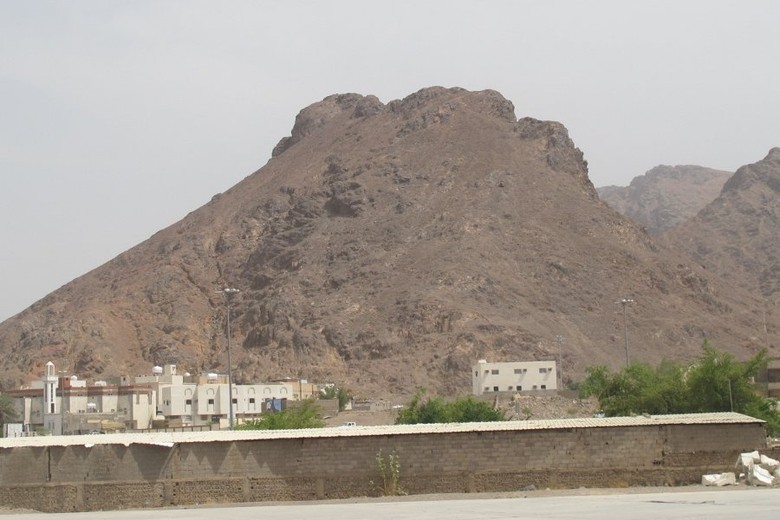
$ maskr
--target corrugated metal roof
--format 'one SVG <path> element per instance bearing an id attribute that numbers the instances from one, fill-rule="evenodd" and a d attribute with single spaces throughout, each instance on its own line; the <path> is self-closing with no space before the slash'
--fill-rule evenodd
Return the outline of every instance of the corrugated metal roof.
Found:
<path id="1" fill-rule="evenodd" d="M 94 435 L 49 436 L 0 439 L 0 448 L 62 446 L 83 445 L 89 447 L 100 444 L 140 444 L 170 447 L 178 443 L 246 441 L 252 440 L 351 437 L 385 435 L 442 434 L 477 431 L 481 432 L 626 427 L 657 425 L 739 424 L 754 423 L 760 424 L 764 421 L 733 412 L 721 413 L 664 415 L 649 416 L 588 418 L 470 423 L 365 426 L 320 428 L 299 430 L 173 432 L 139 433 Z"/>

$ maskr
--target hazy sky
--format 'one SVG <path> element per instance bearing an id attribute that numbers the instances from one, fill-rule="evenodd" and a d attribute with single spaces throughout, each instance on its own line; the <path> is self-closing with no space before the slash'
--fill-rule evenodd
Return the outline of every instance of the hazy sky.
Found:
<path id="1" fill-rule="evenodd" d="M 780 2 L 771 0 L 697 1 L 475 1 L 456 0 L 330 1 L 62 1 L 0 0 L 0 321 L 11 316 L 52 291 L 170 225 L 266 163 L 275 144 L 291 130 L 298 111 L 333 93 L 376 94 L 384 103 L 432 85 L 497 90 L 516 105 L 516 115 L 561 121 L 584 153 L 594 185 L 624 184 L 658 164 L 694 164 L 730 170 L 763 158 L 771 147 L 780 145 Z"/>

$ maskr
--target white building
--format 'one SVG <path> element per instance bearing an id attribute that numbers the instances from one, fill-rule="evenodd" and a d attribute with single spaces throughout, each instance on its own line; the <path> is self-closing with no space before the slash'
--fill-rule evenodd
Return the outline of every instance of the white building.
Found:
<path id="1" fill-rule="evenodd" d="M 202 426 L 217 422 L 223 427 L 229 424 L 230 394 L 226 375 L 211 373 L 198 376 L 178 375 L 176 365 L 166 365 L 162 367 L 154 367 L 152 376 L 140 376 L 133 379 L 136 385 L 150 385 L 155 389 L 158 397 L 157 412 L 166 418 L 171 426 Z M 233 411 L 237 424 L 247 419 L 258 418 L 264 410 L 264 404 L 271 399 L 297 400 L 292 383 L 266 383 L 268 384 L 232 385 Z"/>
<path id="2" fill-rule="evenodd" d="M 103 381 L 97 381 L 91 385 L 75 376 L 58 376 L 53 363 L 49 362 L 46 366 L 42 379 L 34 382 L 28 387 L 8 392 L 14 400 L 15 407 L 26 434 L 42 430 L 54 435 L 86 433 L 93 431 L 132 429 L 148 429 L 154 417 L 156 396 L 150 386 L 120 385 L 110 385 Z"/>
<path id="3" fill-rule="evenodd" d="M 485 360 L 479 360 L 477 364 L 472 367 L 473 394 L 478 396 L 489 393 L 506 392 L 557 391 L 557 369 L 555 361 L 496 362 L 490 363 Z"/>
<path id="4" fill-rule="evenodd" d="M 54 363 L 48 362 L 42 379 L 25 388 L 7 393 L 14 398 L 15 406 L 26 433 L 42 430 L 54 434 L 72 434 L 121 429 L 143 430 L 152 428 L 156 419 L 165 419 L 169 427 L 205 426 L 217 423 L 221 429 L 228 426 L 230 409 L 227 376 L 211 373 L 201 376 L 179 375 L 175 364 L 153 368 L 151 375 L 122 378 L 116 386 L 103 381 L 97 381 L 90 385 L 76 377 L 57 377 Z M 272 400 L 297 400 L 293 382 L 275 382 L 266 384 L 232 385 L 233 411 L 237 423 L 259 417 L 267 408 L 266 404 Z"/>

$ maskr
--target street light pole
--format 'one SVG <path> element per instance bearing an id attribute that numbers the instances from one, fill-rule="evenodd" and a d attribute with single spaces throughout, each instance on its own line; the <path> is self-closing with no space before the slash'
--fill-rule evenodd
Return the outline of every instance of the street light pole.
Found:
<path id="1" fill-rule="evenodd" d="M 220 291 L 226 296 L 227 316 L 227 364 L 228 380 L 229 402 L 229 429 L 234 430 L 234 410 L 233 406 L 232 375 L 231 344 L 231 300 L 234 295 L 240 292 L 239 289 L 228 287 Z"/>
<path id="2" fill-rule="evenodd" d="M 634 300 L 629 298 L 623 298 L 616 303 L 621 303 L 623 307 L 624 321 L 624 340 L 625 348 L 626 368 L 629 364 L 629 350 L 627 332 L 627 313 L 626 309 L 628 303 L 634 303 Z"/>

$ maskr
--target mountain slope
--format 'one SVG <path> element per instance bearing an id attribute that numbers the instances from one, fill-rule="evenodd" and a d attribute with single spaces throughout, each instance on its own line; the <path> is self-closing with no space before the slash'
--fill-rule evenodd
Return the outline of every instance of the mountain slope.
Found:
<path id="1" fill-rule="evenodd" d="M 174 363 L 190 371 L 225 369 L 223 286 L 241 288 L 233 306 L 233 358 L 238 382 L 290 375 L 344 383 L 363 395 L 410 394 L 418 384 L 449 394 L 470 392 L 470 365 L 478 359 L 549 359 L 559 354 L 552 338 L 563 334 L 564 376 L 571 379 L 592 363 L 620 364 L 623 359 L 623 313 L 616 300 L 631 295 L 637 302 L 627 311 L 632 359 L 689 358 L 697 354 L 704 336 L 742 356 L 759 348 L 760 302 L 664 248 L 636 225 L 599 202 L 582 157 L 560 123 L 515 118 L 513 105 L 496 92 L 433 87 L 384 105 L 373 96 L 335 95 L 300 111 L 291 135 L 280 142 L 268 164 L 187 217 L 97 269 L 63 287 L 0 326 L 0 346 L 6 386 L 40 370 L 49 359 L 84 376 L 144 372 L 150 364 Z"/>
<path id="2" fill-rule="evenodd" d="M 708 269 L 734 284 L 761 295 L 769 301 L 776 301 L 780 288 L 780 148 L 773 148 L 763 160 L 741 167 L 725 184 L 719 196 L 689 221 L 668 233 L 666 237 L 672 246 L 688 255 Z"/>

